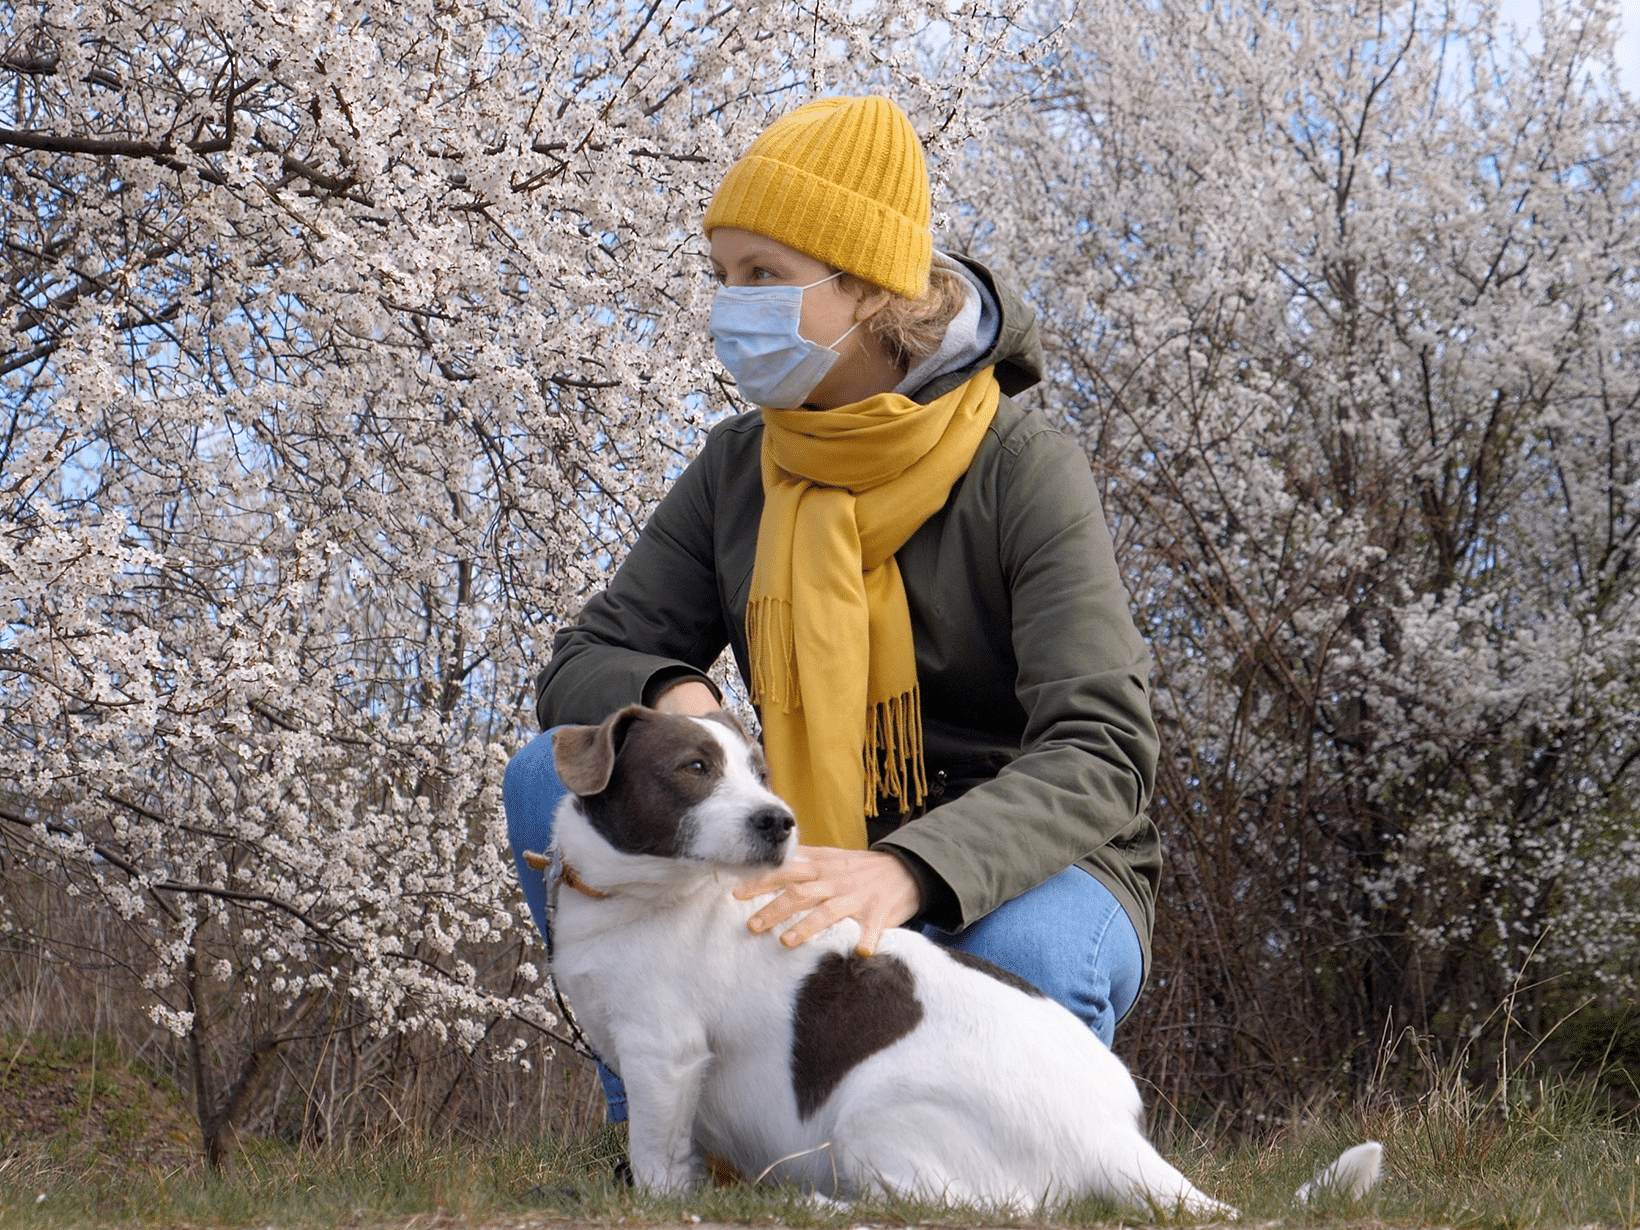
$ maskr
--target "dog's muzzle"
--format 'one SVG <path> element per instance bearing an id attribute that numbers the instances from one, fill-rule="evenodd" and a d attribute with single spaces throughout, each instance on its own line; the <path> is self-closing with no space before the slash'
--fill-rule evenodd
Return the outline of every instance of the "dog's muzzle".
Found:
<path id="1" fill-rule="evenodd" d="M 754 812 L 747 820 L 747 825 L 756 847 L 767 856 L 768 861 L 777 863 L 782 859 L 788 838 L 795 826 L 795 820 L 790 812 L 782 808 L 767 807 Z"/>

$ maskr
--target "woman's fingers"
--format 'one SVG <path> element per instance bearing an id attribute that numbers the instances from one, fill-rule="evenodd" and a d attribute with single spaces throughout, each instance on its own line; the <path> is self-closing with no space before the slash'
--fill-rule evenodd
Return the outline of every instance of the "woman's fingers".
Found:
<path id="1" fill-rule="evenodd" d="M 756 933 L 761 933 L 805 910 L 811 910 L 822 902 L 826 901 L 829 895 L 817 880 L 789 887 L 773 900 L 767 903 L 756 912 L 748 922 L 749 929 Z"/>
<path id="2" fill-rule="evenodd" d="M 812 873 L 795 875 L 782 872 L 755 880 L 745 882 L 736 887 L 733 894 L 737 899 L 746 900 L 771 892 L 784 890 L 799 884 L 811 882 L 816 878 Z"/>
<path id="3" fill-rule="evenodd" d="M 781 942 L 788 947 L 795 947 L 806 942 L 833 924 L 854 914 L 846 899 L 833 897 L 810 909 L 805 916 L 782 933 Z"/>
<path id="4" fill-rule="evenodd" d="M 780 891 L 797 884 L 814 881 L 820 874 L 813 861 L 805 852 L 809 848 L 799 847 L 797 852 L 790 861 L 775 870 L 755 879 L 746 881 L 736 887 L 733 894 L 736 899 L 745 900 L 770 892 Z"/>
<path id="5" fill-rule="evenodd" d="M 873 922 L 861 921 L 861 936 L 855 947 L 856 953 L 863 957 L 868 957 L 874 954 L 880 942 L 884 927 Z"/>
<path id="6" fill-rule="evenodd" d="M 769 892 L 780 893 L 752 916 L 747 925 L 755 933 L 765 932 L 800 914 L 805 915 L 782 932 L 781 941 L 788 947 L 800 946 L 843 918 L 855 918 L 862 930 L 856 950 L 867 956 L 876 951 L 884 931 L 913 918 L 921 904 L 917 884 L 897 857 L 879 852 L 805 848 L 801 864 L 795 860 L 775 873 L 739 886 L 735 895 L 743 899 Z"/>

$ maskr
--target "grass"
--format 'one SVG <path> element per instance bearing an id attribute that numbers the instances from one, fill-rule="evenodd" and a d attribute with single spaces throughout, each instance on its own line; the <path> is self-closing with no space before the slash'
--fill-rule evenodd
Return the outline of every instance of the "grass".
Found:
<path id="1" fill-rule="evenodd" d="M 229 1170 L 207 1175 L 196 1161 L 163 1163 L 122 1153 L 119 1128 L 33 1142 L 0 1126 L 0 1228 L 98 1225 L 226 1227 L 319 1227 L 440 1222 L 489 1226 L 575 1223 L 647 1225 L 692 1221 L 826 1226 L 1015 1223 L 986 1209 L 933 1208 L 903 1201 L 858 1206 L 844 1214 L 815 1210 L 797 1192 L 735 1186 L 707 1187 L 686 1200 L 647 1197 L 621 1183 L 614 1172 L 625 1146 L 621 1131 L 609 1127 L 579 1140 L 465 1142 L 395 1140 L 309 1150 L 271 1141 L 249 1141 Z M 1597 1098 L 1561 1081 L 1512 1086 L 1509 1105 L 1476 1094 L 1455 1080 L 1432 1080 L 1428 1093 L 1412 1102 L 1312 1115 L 1264 1143 L 1186 1137 L 1162 1142 L 1164 1150 L 1205 1190 L 1240 1207 L 1250 1223 L 1277 1221 L 1297 1225 L 1477 1227 L 1481 1230 L 1640 1225 L 1640 1131 L 1612 1119 Z M 1345 1146 L 1370 1136 L 1386 1141 L 1387 1174 L 1378 1192 L 1355 1206 L 1336 1200 L 1302 1211 L 1291 1205 L 1290 1193 Z M 1134 1221 L 1102 1201 L 1086 1200 L 1048 1211 L 1020 1224 L 1113 1225 Z M 97 1058 L 71 1051 L 34 1054 L 31 1061 L 67 1065 L 68 1087 L 97 1094 L 77 1067 Z M 112 1063 L 104 1063 L 105 1099 L 117 1103 L 137 1092 Z"/>

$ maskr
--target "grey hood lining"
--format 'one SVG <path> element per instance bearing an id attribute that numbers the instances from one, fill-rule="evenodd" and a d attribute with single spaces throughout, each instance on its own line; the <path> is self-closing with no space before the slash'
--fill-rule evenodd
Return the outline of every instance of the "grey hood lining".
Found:
<path id="1" fill-rule="evenodd" d="M 960 262 L 937 249 L 933 254 L 932 265 L 960 275 L 967 289 L 967 301 L 948 327 L 940 346 L 935 352 L 914 365 L 892 392 L 910 396 L 943 375 L 971 366 L 995 346 L 1001 326 L 1001 311 L 996 299 L 980 279 Z"/>

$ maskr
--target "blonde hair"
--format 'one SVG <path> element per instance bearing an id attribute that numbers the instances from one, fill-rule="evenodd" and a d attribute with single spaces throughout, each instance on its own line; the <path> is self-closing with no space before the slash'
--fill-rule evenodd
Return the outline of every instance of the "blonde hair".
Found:
<path id="1" fill-rule="evenodd" d="M 930 269 L 928 293 L 917 300 L 890 291 L 888 303 L 865 321 L 864 327 L 883 347 L 889 359 L 905 371 L 938 350 L 952 321 L 966 304 L 968 293 L 966 282 L 961 276 L 947 269 L 937 267 Z M 846 272 L 840 280 L 841 288 L 862 300 L 884 289 L 860 277 Z"/>

